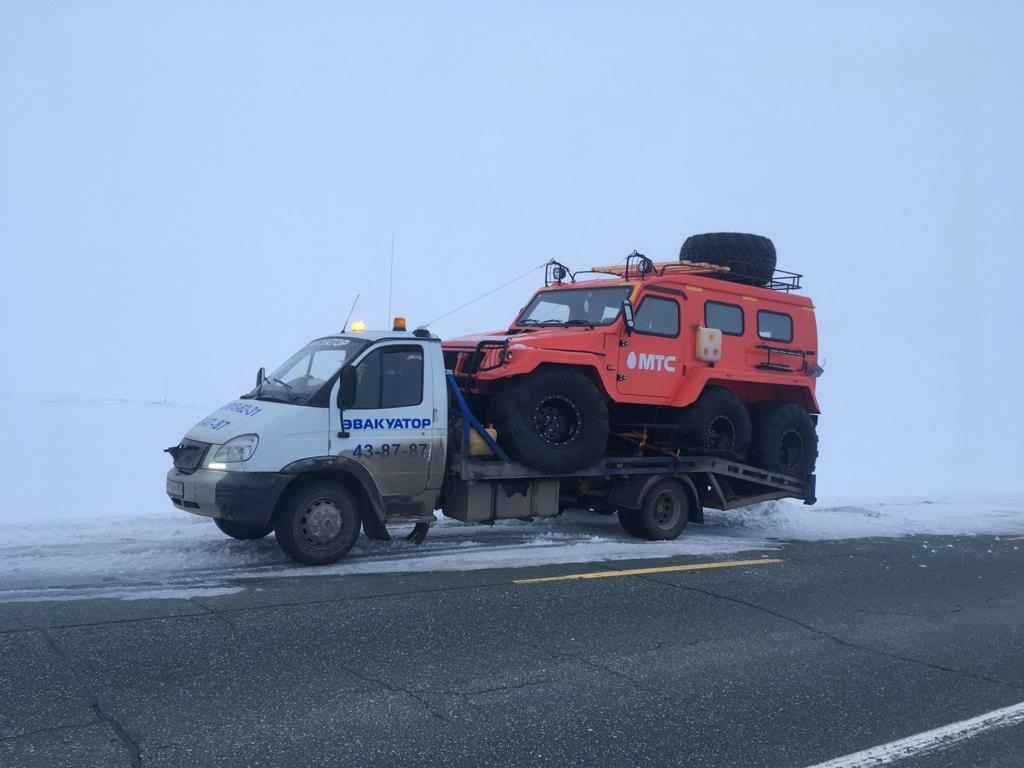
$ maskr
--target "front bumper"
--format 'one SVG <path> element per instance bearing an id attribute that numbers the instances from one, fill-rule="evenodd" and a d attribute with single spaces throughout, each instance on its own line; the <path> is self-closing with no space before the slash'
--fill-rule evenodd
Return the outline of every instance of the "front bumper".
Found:
<path id="1" fill-rule="evenodd" d="M 270 523 L 277 501 L 286 486 L 293 476 L 281 473 L 261 472 L 233 472 L 202 469 L 186 474 L 173 467 L 167 474 L 166 491 L 173 504 L 178 508 L 191 513 L 207 517 L 229 520 L 252 525 L 266 525 Z"/>

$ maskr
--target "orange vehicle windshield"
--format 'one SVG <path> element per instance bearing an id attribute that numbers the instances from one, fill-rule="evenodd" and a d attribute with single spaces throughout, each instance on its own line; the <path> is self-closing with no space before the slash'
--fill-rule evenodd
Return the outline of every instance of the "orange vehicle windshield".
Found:
<path id="1" fill-rule="evenodd" d="M 626 284 L 606 287 L 594 287 L 564 288 L 539 291 L 515 321 L 517 326 L 571 325 L 601 326 L 613 323 L 620 314 L 623 301 L 630 295 L 631 287 Z"/>

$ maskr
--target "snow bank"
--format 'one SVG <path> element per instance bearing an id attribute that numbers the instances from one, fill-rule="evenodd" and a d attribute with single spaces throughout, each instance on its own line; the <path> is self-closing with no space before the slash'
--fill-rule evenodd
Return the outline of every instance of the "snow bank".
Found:
<path id="1" fill-rule="evenodd" d="M 985 497 L 902 498 L 865 505 L 823 506 L 807 506 L 791 502 L 774 502 L 728 512 L 707 510 L 708 524 L 720 528 L 740 528 L 752 532 L 757 531 L 777 539 L 802 540 L 822 540 L 873 537 L 891 537 L 917 534 L 938 535 L 994 535 L 1012 533 L 1024 534 L 1024 493 Z"/>

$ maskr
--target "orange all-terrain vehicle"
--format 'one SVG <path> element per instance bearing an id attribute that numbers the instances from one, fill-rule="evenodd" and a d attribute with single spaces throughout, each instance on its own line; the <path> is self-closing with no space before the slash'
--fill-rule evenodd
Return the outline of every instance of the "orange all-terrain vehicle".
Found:
<path id="1" fill-rule="evenodd" d="M 639 452 L 716 455 L 799 477 L 813 472 L 817 452 L 815 383 L 822 370 L 817 360 L 817 333 L 812 301 L 792 292 L 800 287 L 800 274 L 777 271 L 775 247 L 768 238 L 740 233 L 715 233 L 692 236 L 683 244 L 678 261 L 656 263 L 635 251 L 623 264 L 573 273 L 554 260 L 548 264 L 544 288 L 538 291 L 507 330 L 444 342 L 445 360 L 472 406 L 497 428 L 498 442 L 513 459 L 548 473 L 580 471 L 600 460 L 613 444 Z M 596 273 L 594 279 L 578 279 L 585 273 Z"/>

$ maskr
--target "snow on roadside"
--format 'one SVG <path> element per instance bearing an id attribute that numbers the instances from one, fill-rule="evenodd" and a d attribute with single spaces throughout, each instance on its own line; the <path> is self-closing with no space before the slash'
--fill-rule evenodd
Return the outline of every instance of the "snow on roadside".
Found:
<path id="1" fill-rule="evenodd" d="M 319 568 L 300 568 L 279 551 L 272 537 L 259 542 L 239 542 L 226 538 L 207 520 L 179 512 L 153 516 L 9 522 L 0 534 L 0 601 L 48 599 L 182 597 L 222 594 L 227 581 L 235 584 L 257 578 L 342 574 L 466 570 L 628 559 L 664 558 L 679 555 L 707 557 L 777 549 L 785 540 L 817 540 L 914 535 L 1024 535 L 1024 498 L 1023 494 L 980 498 L 911 499 L 860 506 L 808 507 L 792 502 L 773 502 L 731 512 L 707 511 L 705 526 L 690 526 L 676 542 L 646 542 L 627 537 L 614 517 L 576 512 L 533 522 L 505 521 L 494 526 L 466 525 L 441 517 L 423 545 L 415 546 L 397 538 L 391 542 L 374 542 L 361 538 L 347 558 L 336 565 Z"/>
<path id="2" fill-rule="evenodd" d="M 721 528 L 738 528 L 762 532 L 776 539 L 803 540 L 823 540 L 874 537 L 890 537 L 919 534 L 934 535 L 994 535 L 1016 533 L 1024 536 L 1024 493 L 981 497 L 902 498 L 865 505 L 823 506 L 808 506 L 793 502 L 771 502 L 753 507 L 725 512 L 706 510 L 707 524 Z"/>

